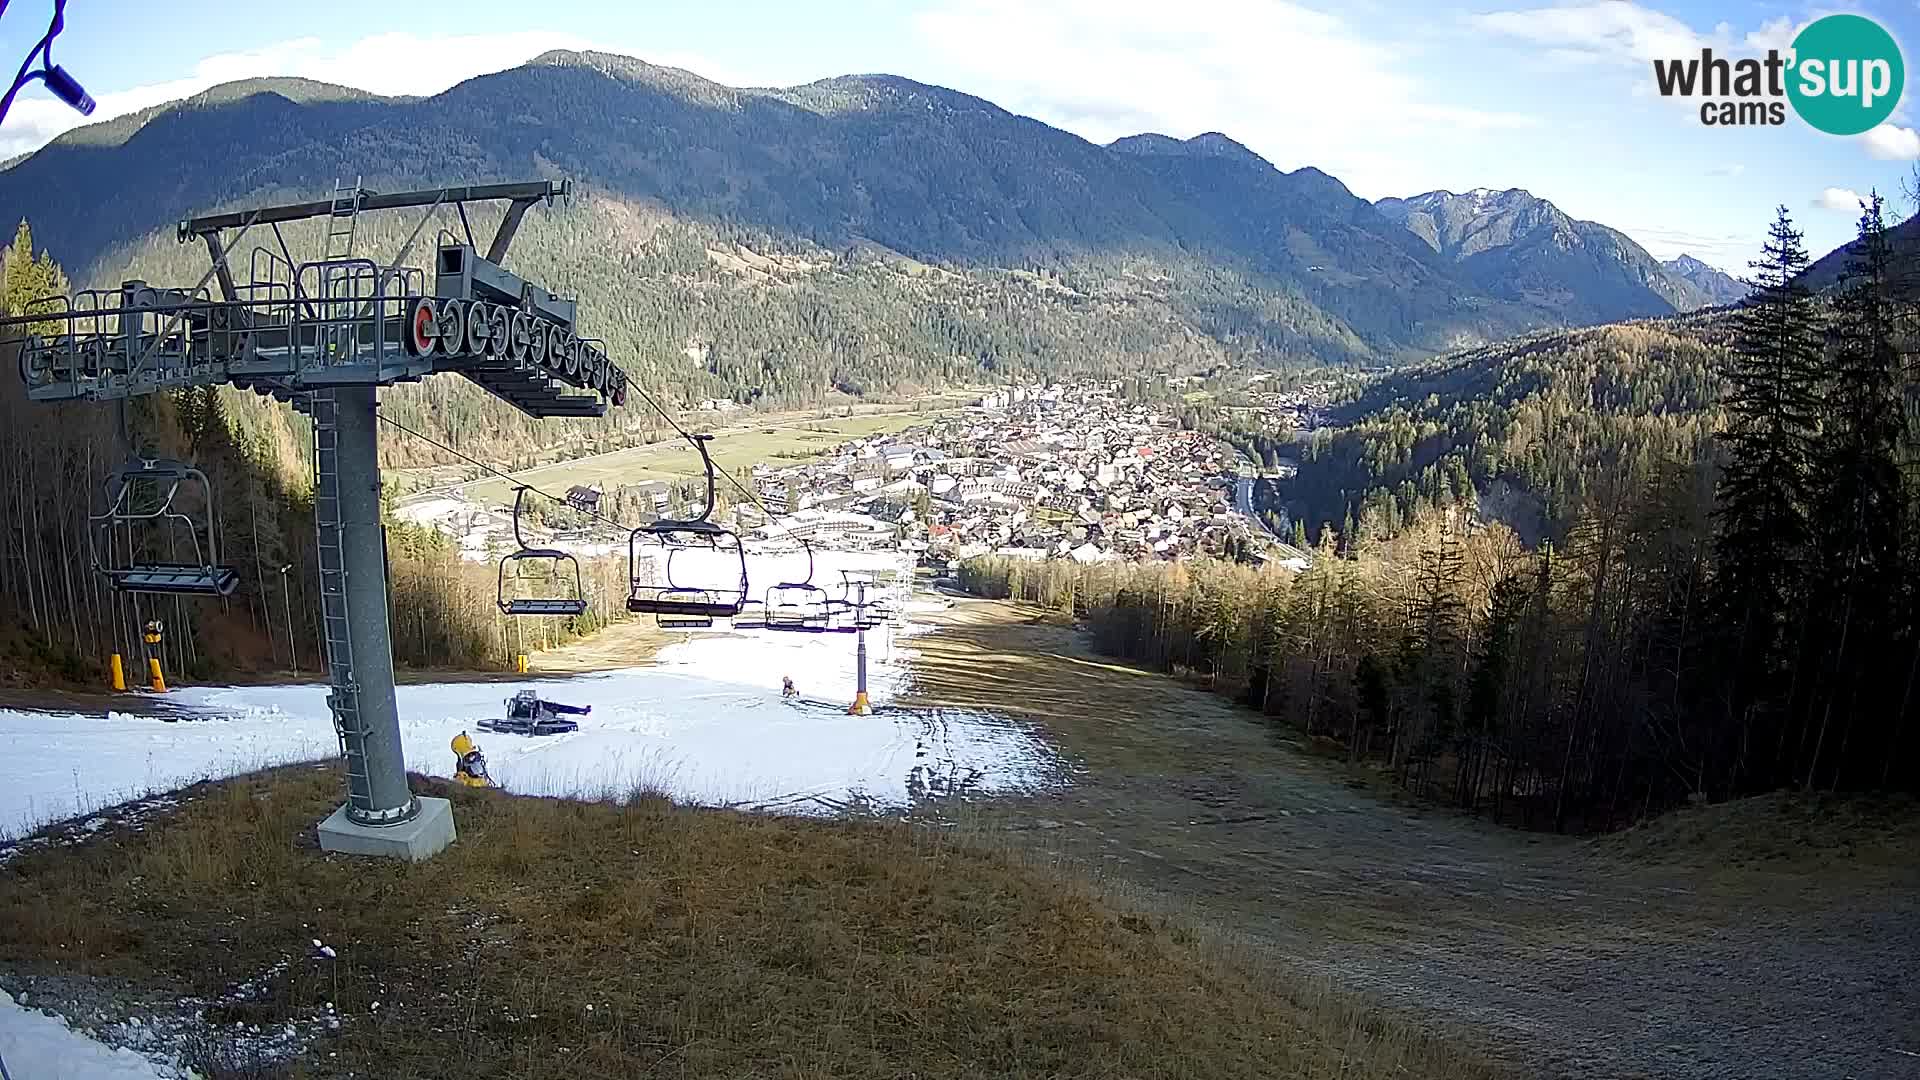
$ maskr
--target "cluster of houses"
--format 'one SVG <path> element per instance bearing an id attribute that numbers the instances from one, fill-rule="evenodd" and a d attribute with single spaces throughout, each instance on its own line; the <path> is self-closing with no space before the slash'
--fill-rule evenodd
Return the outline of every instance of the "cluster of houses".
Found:
<path id="1" fill-rule="evenodd" d="M 1224 442 L 1184 428 L 1172 408 L 1129 401 L 1114 382 L 1008 388 L 985 395 L 973 405 L 897 435 L 856 439 L 817 459 L 793 465 L 756 464 L 749 475 L 759 503 L 730 497 L 722 517 L 750 541 L 776 548 L 802 540 L 825 549 L 903 551 L 938 566 L 985 554 L 1035 560 L 1070 559 L 1083 563 L 1177 558 L 1202 553 L 1293 564 L 1301 554 L 1277 542 L 1254 515 L 1250 497 L 1255 466 Z M 408 504 L 399 513 L 457 537 L 468 558 L 488 558 L 511 534 L 510 514 L 469 503 L 457 489 L 434 499 Z M 687 511 L 689 493 L 659 480 L 608 491 L 597 485 L 574 486 L 563 497 L 574 510 L 647 519 Z M 551 534 L 571 550 L 613 551 L 599 528 Z"/>
<path id="2" fill-rule="evenodd" d="M 1331 406 L 1334 391 L 1343 381 L 1337 378 L 1324 378 L 1298 385 L 1279 387 L 1273 373 L 1257 372 L 1247 376 L 1231 397 L 1234 408 L 1255 413 L 1267 428 L 1275 430 L 1288 429 L 1307 433 L 1321 426 Z"/>
<path id="3" fill-rule="evenodd" d="M 831 536 L 836 547 L 899 547 L 937 563 L 988 554 L 1027 559 L 1068 558 L 1083 562 L 1171 558 L 1203 552 L 1259 558 L 1271 545 L 1260 523 L 1236 505 L 1236 485 L 1247 466 L 1230 446 L 1181 427 L 1172 413 L 1122 399 L 1115 383 L 1013 388 L 985 395 L 974 406 L 893 437 L 875 437 L 846 443 L 832 456 L 790 467 L 756 466 L 752 478 L 765 505 L 776 510 L 773 520 L 757 522 L 760 537 Z"/>

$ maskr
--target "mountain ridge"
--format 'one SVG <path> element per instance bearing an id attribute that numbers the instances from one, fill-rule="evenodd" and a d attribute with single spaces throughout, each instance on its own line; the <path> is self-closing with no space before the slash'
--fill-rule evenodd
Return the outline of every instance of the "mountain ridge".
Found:
<path id="1" fill-rule="evenodd" d="M 1520 188 L 1476 188 L 1464 193 L 1436 190 L 1409 197 L 1381 199 L 1373 205 L 1386 217 L 1404 226 L 1442 257 L 1457 263 L 1488 292 L 1513 300 L 1559 307 L 1577 323 L 1602 323 L 1643 316 L 1663 303 L 1671 311 L 1684 311 L 1712 305 L 1710 294 L 1683 276 L 1671 272 L 1623 232 L 1596 222 L 1574 219 L 1549 201 Z"/>
<path id="2" fill-rule="evenodd" d="M 1668 272 L 1691 283 L 1716 306 L 1738 303 L 1748 295 L 1750 288 L 1741 280 L 1688 254 L 1684 254 L 1662 263 Z"/>
<path id="3" fill-rule="evenodd" d="M 1110 152 L 1146 155 L 1182 156 L 1236 160 L 1278 170 L 1271 162 L 1232 138 L 1218 131 L 1210 131 L 1182 140 L 1151 131 L 1118 138 L 1105 145 Z"/>
<path id="4" fill-rule="evenodd" d="M 1145 132 L 1102 147 L 974 96 L 892 75 L 847 75 L 787 88 L 730 88 L 688 71 L 609 53 L 552 51 L 523 66 L 467 80 L 431 98 L 384 98 L 303 80 L 247 81 L 153 110 L 136 121 L 80 128 L 0 174 L 0 204 L 26 207 L 39 239 L 83 279 L 110 277 L 123 253 L 188 214 L 276 199 L 310 198 L 344 176 L 380 189 L 561 174 L 618 199 L 717 227 L 745 226 L 833 252 L 874 245 L 933 266 L 1078 272 L 1093 289 L 1145 272 L 1198 330 L 1255 359 L 1379 362 L 1409 359 L 1546 326 L 1626 315 L 1665 315 L 1694 297 L 1646 287 L 1573 305 L 1558 291 L 1500 279 L 1498 268 L 1447 257 L 1320 169 L 1284 172 L 1219 131 L 1178 140 Z M 1620 236 L 1618 250 L 1640 251 Z"/>

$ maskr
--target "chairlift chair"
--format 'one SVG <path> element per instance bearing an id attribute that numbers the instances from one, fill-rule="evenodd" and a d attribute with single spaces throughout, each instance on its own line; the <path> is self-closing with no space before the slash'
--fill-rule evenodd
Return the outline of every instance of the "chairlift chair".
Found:
<path id="1" fill-rule="evenodd" d="M 831 604 L 848 619 L 847 627 L 848 631 L 877 629 L 891 617 L 891 605 L 887 600 L 877 595 L 878 583 L 872 576 L 859 571 L 842 570 L 842 596 Z M 869 594 L 863 604 L 854 598 L 859 595 L 857 587 L 862 584 L 868 586 Z"/>
<path id="2" fill-rule="evenodd" d="M 569 553 L 555 549 L 537 549 L 529 547 L 521 533 L 521 519 L 524 497 L 529 488 L 522 486 L 517 489 L 513 513 L 513 531 L 518 550 L 502 558 L 499 567 L 497 606 L 507 616 L 577 616 L 584 613 L 587 606 L 581 572 L 577 558 Z M 513 580 L 516 586 L 528 576 L 520 572 L 520 564 L 533 561 L 552 562 L 557 576 L 560 563 L 571 565 L 573 581 L 573 595 L 569 597 L 524 597 L 515 595 L 520 589 L 509 586 L 509 569 L 514 568 Z"/>
<path id="3" fill-rule="evenodd" d="M 802 545 L 808 557 L 808 573 L 799 581 L 777 583 L 767 589 L 763 603 L 765 629 L 786 632 L 835 632 L 846 628 L 834 623 L 832 602 L 825 588 L 812 584 L 815 568 L 812 546 L 802 539 Z"/>
<path id="4" fill-rule="evenodd" d="M 118 591 L 155 594 L 224 597 L 233 594 L 239 579 L 235 568 L 218 565 L 217 518 L 213 490 L 204 472 L 177 460 L 161 458 L 135 458 L 109 474 L 104 483 L 106 510 L 89 516 L 89 544 L 92 563 Z M 175 542 L 184 534 L 191 549 L 191 561 L 144 560 L 137 555 L 133 532 L 140 527 L 160 528 Z M 183 485 L 196 485 L 204 497 L 204 516 L 197 517 L 176 506 Z M 115 541 L 125 530 L 127 559 L 118 559 Z M 142 500 L 143 489 L 150 495 Z"/>
<path id="5" fill-rule="evenodd" d="M 739 535 L 710 520 L 715 503 L 716 471 L 706 446 L 711 434 L 685 435 L 702 457 L 706 483 L 706 502 L 699 515 L 689 519 L 659 519 L 630 533 L 630 591 L 626 606 L 630 612 L 655 614 L 658 626 L 668 629 L 710 628 L 715 618 L 734 618 L 746 604 L 749 584 L 744 547 Z M 674 578 L 673 557 L 678 551 L 704 548 L 738 562 L 738 578 L 691 585 Z M 644 544 L 666 550 L 662 584 L 643 580 L 641 550 Z"/>
<path id="6" fill-rule="evenodd" d="M 702 629 L 712 627 L 715 618 L 734 618 L 745 607 L 744 596 L 745 590 L 744 577 L 739 593 L 678 584 L 672 569 L 674 556 L 682 549 L 669 546 L 666 551 L 663 586 L 644 586 L 651 594 L 644 599 L 644 610 L 652 612 L 659 627 L 665 629 Z"/>
<path id="7" fill-rule="evenodd" d="M 874 630 L 883 625 L 887 617 L 884 610 L 880 605 L 871 602 L 864 605 L 854 605 L 853 624 L 857 630 Z"/>
<path id="8" fill-rule="evenodd" d="M 715 617 L 731 617 L 725 614 L 726 606 L 717 594 L 709 590 L 668 588 L 661 591 L 653 598 L 649 609 L 655 613 L 656 625 L 663 629 L 703 629 L 713 627 Z"/>

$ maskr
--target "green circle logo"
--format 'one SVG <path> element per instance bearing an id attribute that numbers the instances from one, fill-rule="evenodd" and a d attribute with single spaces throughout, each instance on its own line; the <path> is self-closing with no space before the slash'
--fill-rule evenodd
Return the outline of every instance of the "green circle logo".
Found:
<path id="1" fill-rule="evenodd" d="M 1830 134 L 1848 136 L 1864 133 L 1885 121 L 1900 101 L 1904 86 L 1904 67 L 1899 48 L 1890 34 L 1874 21 L 1851 13 L 1822 17 L 1806 27 L 1795 37 L 1787 93 L 1794 110 L 1813 128 Z"/>

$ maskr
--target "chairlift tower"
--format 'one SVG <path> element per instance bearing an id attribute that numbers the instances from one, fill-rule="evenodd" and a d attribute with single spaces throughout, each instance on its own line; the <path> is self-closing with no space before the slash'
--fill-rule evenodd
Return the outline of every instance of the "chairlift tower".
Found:
<path id="1" fill-rule="evenodd" d="M 857 584 L 856 611 L 860 614 L 855 623 L 857 631 L 857 678 L 856 695 L 848 710 L 850 715 L 868 715 L 871 711 L 867 682 L 867 657 L 866 630 L 868 626 L 867 615 L 866 582 L 862 581 Z"/>
<path id="2" fill-rule="evenodd" d="M 442 373 L 458 374 L 534 417 L 596 417 L 627 399 L 627 375 L 609 360 L 601 343 L 578 335 L 575 304 L 504 268 L 506 252 L 528 208 L 568 196 L 565 180 L 381 193 L 337 184 L 327 200 L 197 217 L 178 224 L 179 242 L 203 241 L 211 266 L 190 288 L 158 287 L 139 280 L 34 302 L 29 316 L 0 320 L 0 331 L 54 323 L 53 333 L 26 336 L 19 367 L 31 401 L 115 400 L 187 387 L 228 384 L 288 401 L 313 419 L 314 507 L 330 706 L 346 766 L 347 800 L 319 829 L 326 851 L 428 858 L 455 838 L 448 802 L 414 797 L 408 789 L 395 698 L 377 448 L 378 388 Z M 185 516 L 171 501 L 184 465 L 149 460 L 110 475 L 107 512 L 93 519 L 108 535 L 107 562 L 121 550 L 114 530 Z M 129 537 L 125 566 L 95 563 L 121 591 L 217 596 L 232 592 L 234 572 L 219 565 L 210 505 L 205 548 L 195 545 L 197 564 L 142 564 Z M 420 208 L 419 217 L 393 261 L 383 264 L 353 252 L 357 219 L 364 212 Z M 436 233 L 432 278 L 405 263 L 437 211 L 456 209 L 464 235 Z M 296 264 L 280 223 L 326 217 L 323 257 Z M 466 205 L 505 201 L 508 209 L 483 254 L 474 242 Z M 171 482 L 163 514 L 137 497 L 156 477 Z M 232 255 L 248 236 L 256 237 L 242 282 Z"/>

